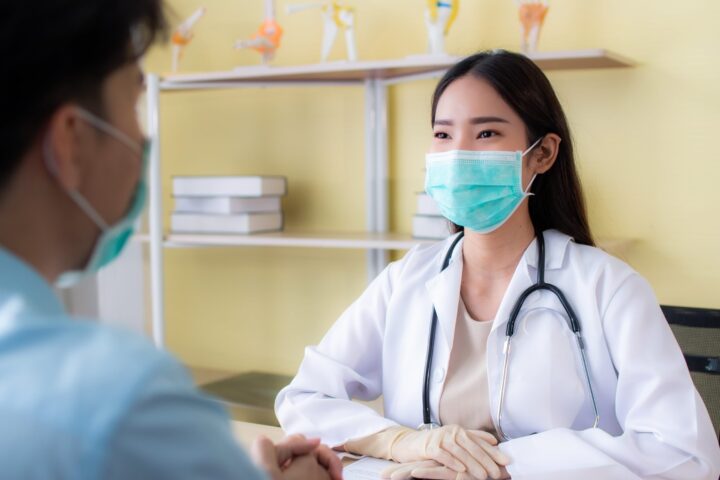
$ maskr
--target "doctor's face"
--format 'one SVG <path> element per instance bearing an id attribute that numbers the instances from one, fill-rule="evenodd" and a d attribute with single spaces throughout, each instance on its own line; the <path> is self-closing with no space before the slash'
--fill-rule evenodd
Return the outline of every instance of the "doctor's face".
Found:
<path id="1" fill-rule="evenodd" d="M 467 74 L 451 83 L 442 94 L 437 104 L 433 129 L 433 138 L 429 153 L 444 152 L 454 150 L 524 151 L 529 148 L 526 125 L 518 114 L 513 110 L 487 81 Z M 529 154 L 523 158 L 522 177 L 523 189 L 527 188 L 534 174 L 546 172 L 553 162 L 542 168 L 529 162 L 533 155 Z"/>
<path id="2" fill-rule="evenodd" d="M 510 107 L 487 81 L 470 75 L 464 75 L 449 85 L 438 101 L 433 128 L 433 139 L 430 149 L 431 153 L 453 150 L 504 150 L 508 151 L 525 150 L 528 146 L 525 124 L 515 111 Z"/>
<path id="3" fill-rule="evenodd" d="M 434 153 L 455 150 L 523 151 L 528 148 L 526 127 L 523 121 L 486 80 L 467 75 L 456 80 L 448 86 L 438 101 L 433 128 L 433 139 L 429 152 Z"/>

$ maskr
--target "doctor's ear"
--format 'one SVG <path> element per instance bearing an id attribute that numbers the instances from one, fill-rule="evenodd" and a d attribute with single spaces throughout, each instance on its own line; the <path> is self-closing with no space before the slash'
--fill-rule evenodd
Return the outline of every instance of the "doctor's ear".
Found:
<path id="1" fill-rule="evenodd" d="M 556 161 L 562 139 L 556 133 L 549 133 L 544 136 L 542 140 L 528 155 L 528 167 L 536 174 L 542 174 L 548 171 Z"/>
<path id="2" fill-rule="evenodd" d="M 82 167 L 79 153 L 81 149 L 82 136 L 78 130 L 88 127 L 81 121 L 77 113 L 77 107 L 67 104 L 58 108 L 49 120 L 43 140 L 42 149 L 43 160 L 50 174 L 57 178 L 61 185 L 68 190 L 76 190 L 81 183 L 82 175 Z"/>

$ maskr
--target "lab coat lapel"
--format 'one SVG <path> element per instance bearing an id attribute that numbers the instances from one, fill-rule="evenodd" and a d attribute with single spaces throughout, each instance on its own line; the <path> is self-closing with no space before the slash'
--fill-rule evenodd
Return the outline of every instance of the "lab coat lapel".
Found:
<path id="1" fill-rule="evenodd" d="M 528 246 L 515 271 L 496 315 L 487 344 L 487 354 L 489 385 L 490 401 L 493 420 L 497 423 L 497 411 L 501 378 L 503 345 L 506 335 L 506 327 L 511 313 L 520 295 L 528 288 L 536 282 L 537 268 L 537 245 L 535 240 Z M 546 260 L 546 281 L 548 272 L 562 268 L 564 261 L 568 244 L 571 238 L 559 232 L 549 229 L 545 232 Z M 527 301 L 526 305 L 530 305 L 537 294 L 533 294 Z"/>
<path id="2" fill-rule="evenodd" d="M 446 269 L 434 277 L 425 284 L 434 307 L 438 316 L 438 332 L 442 338 L 445 350 L 449 352 L 451 350 L 460 296 L 460 286 L 462 275 L 463 262 L 462 261 L 462 249 L 463 241 L 460 241 L 456 246 L 450 263 Z"/>
<path id="3" fill-rule="evenodd" d="M 521 294 L 534 283 L 534 279 L 529 275 L 528 260 L 528 250 L 523 256 L 518 264 L 497 312 L 487 343 L 487 350 L 486 354 L 488 370 L 489 399 L 493 421 L 497 429 L 497 412 L 501 379 L 501 374 L 503 346 L 506 336 L 506 327 L 511 312 Z M 529 250 L 536 248 L 534 242 L 530 244 Z"/>
<path id="4" fill-rule="evenodd" d="M 502 328 L 501 336 L 505 337 L 505 328 L 512 310 L 519 297 L 527 288 L 531 286 L 534 282 L 529 273 L 527 258 L 529 253 L 526 251 L 518 264 L 498 309 L 492 328 L 491 333 L 496 330 Z M 533 243 L 530 248 L 535 248 Z"/>

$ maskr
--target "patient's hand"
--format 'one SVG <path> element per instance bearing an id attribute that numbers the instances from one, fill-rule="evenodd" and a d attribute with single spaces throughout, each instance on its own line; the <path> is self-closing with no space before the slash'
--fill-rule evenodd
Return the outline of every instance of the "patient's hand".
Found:
<path id="1" fill-rule="evenodd" d="M 253 444 L 252 455 L 254 462 L 267 473 L 272 480 L 306 479 L 315 480 L 342 480 L 342 465 L 340 460 L 328 447 L 321 445 L 319 439 L 310 440 L 301 435 L 292 435 L 274 445 L 269 439 L 263 436 L 257 438 Z"/>

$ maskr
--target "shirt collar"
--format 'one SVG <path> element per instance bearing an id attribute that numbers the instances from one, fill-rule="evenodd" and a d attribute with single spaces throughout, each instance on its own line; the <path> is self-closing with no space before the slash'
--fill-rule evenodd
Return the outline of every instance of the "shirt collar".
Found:
<path id="1" fill-rule="evenodd" d="M 0 322 L 8 316 L 15 317 L 25 313 L 44 316 L 64 315 L 64 309 L 55 292 L 45 279 L 40 276 L 38 272 L 22 260 L 4 248 L 0 247 Z"/>

